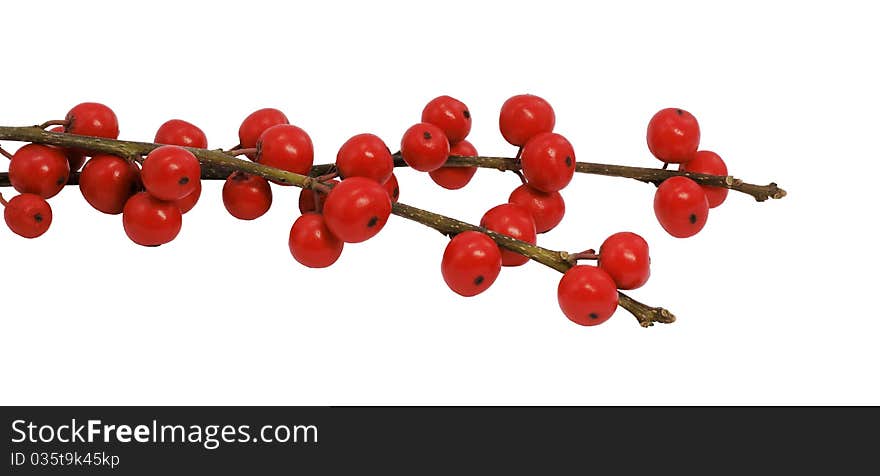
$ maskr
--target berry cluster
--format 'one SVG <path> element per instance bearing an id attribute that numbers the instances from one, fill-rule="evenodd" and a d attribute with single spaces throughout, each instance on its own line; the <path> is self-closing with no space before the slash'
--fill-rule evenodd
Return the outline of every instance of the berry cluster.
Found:
<path id="1" fill-rule="evenodd" d="M 10 229 L 17 234 L 29 238 L 35 238 L 45 233 L 51 225 L 52 212 L 47 200 L 58 194 L 68 182 L 70 173 L 78 170 L 84 164 L 86 152 L 74 149 L 68 149 L 38 144 L 28 144 L 21 148 L 10 158 L 9 171 L 10 184 L 21 194 L 7 202 L 3 199 L 5 220 Z M 117 118 L 113 111 L 102 104 L 92 103 L 82 103 L 71 109 L 62 123 L 64 127 L 56 127 L 53 131 L 73 134 L 116 139 L 119 133 Z"/>
<path id="2" fill-rule="evenodd" d="M 571 181 L 575 172 L 576 159 L 572 144 L 563 136 L 554 132 L 555 112 L 547 101 L 535 95 L 518 95 L 507 100 L 500 110 L 499 127 L 504 139 L 518 148 L 523 183 L 511 193 L 506 203 L 495 206 L 483 214 L 480 227 L 532 244 L 536 243 L 538 234 L 549 232 L 560 223 L 565 213 L 565 203 L 560 193 Z M 618 304 L 617 288 L 630 289 L 641 286 L 650 274 L 647 244 L 639 236 L 629 233 L 614 235 L 607 240 L 609 259 L 599 261 L 598 266 L 576 265 L 566 272 L 559 284 L 558 297 L 560 306 L 567 317 L 578 324 L 593 325 L 603 322 L 612 315 Z M 445 250 L 441 267 L 445 281 L 452 290 L 463 296 L 473 296 L 487 290 L 498 276 L 503 266 L 512 267 L 525 264 L 529 258 L 509 250 L 500 250 L 495 242 L 484 233 L 466 232 L 453 237 Z M 445 132 L 447 136 L 460 131 L 470 127 L 470 113 L 455 122 L 448 120 Z M 436 99 L 427 106 L 423 116 L 434 117 L 427 112 L 440 100 L 457 107 L 447 106 L 446 110 L 468 112 L 461 102 L 444 97 Z M 454 118 L 456 114 L 446 113 L 444 119 Z M 403 158 L 413 166 L 402 148 Z M 620 276 L 618 284 L 612 276 Z"/>
<path id="3" fill-rule="evenodd" d="M 471 112 L 462 101 L 443 95 L 427 103 L 418 122 L 404 132 L 397 155 L 377 135 L 358 133 L 342 144 L 332 165 L 315 166 L 312 140 L 304 130 L 290 123 L 285 113 L 271 107 L 255 111 L 241 122 L 237 146 L 221 154 L 220 164 L 234 169 L 230 174 L 206 177 L 223 179 L 222 202 L 232 217 L 251 221 L 264 215 L 272 205 L 272 183 L 279 186 L 299 185 L 299 216 L 291 226 L 287 247 L 295 260 L 310 268 L 325 268 L 339 260 L 345 243 L 362 243 L 381 231 L 392 213 L 418 209 L 397 203 L 401 191 L 394 172 L 396 156 L 415 171 L 426 172 L 437 185 L 450 190 L 462 189 L 472 180 L 480 163 L 476 148 L 466 140 L 472 125 Z M 0 196 L 6 222 L 12 231 L 30 239 L 44 234 L 51 224 L 52 212 L 47 200 L 59 193 L 76 170 L 81 194 L 92 207 L 106 214 L 121 214 L 125 234 L 138 245 L 157 246 L 173 241 L 182 227 L 182 216 L 194 207 L 201 197 L 203 172 L 200 160 L 210 162 L 205 133 L 192 124 L 175 118 L 159 127 L 152 146 L 119 157 L 82 148 L 83 141 L 45 141 L 66 147 L 30 143 L 10 155 L 8 181 L 20 194 L 7 202 Z M 519 267 L 535 257 L 537 237 L 554 229 L 565 217 L 565 203 L 560 192 L 570 183 L 578 167 L 572 143 L 555 131 L 555 112 L 549 103 L 536 95 L 511 96 L 501 107 L 498 125 L 503 138 L 519 150 L 507 170 L 516 170 L 522 182 L 503 203 L 486 210 L 478 227 L 459 222 L 454 232 L 437 228 L 451 236 L 441 259 L 441 274 L 451 290 L 462 296 L 474 296 L 488 290 L 504 267 Z M 557 289 L 558 306 L 571 321 L 588 327 L 607 321 L 619 306 L 633 301 L 618 291 L 641 288 L 651 275 L 648 242 L 633 232 L 619 232 L 608 237 L 599 249 L 570 254 L 553 252 L 562 262 L 551 266 L 564 272 Z M 726 177 L 727 167 L 716 153 L 698 149 L 700 132 L 696 119 L 683 109 L 663 109 L 648 124 L 647 141 L 651 153 L 666 164 L 677 163 L 681 171 Z M 666 174 L 656 191 L 654 209 L 661 226 L 676 238 L 695 235 L 706 222 L 708 210 L 724 202 L 728 188 L 707 186 L 680 174 Z M 74 106 L 64 120 L 47 122 L 42 126 L 59 125 L 53 132 L 115 140 L 119 134 L 117 117 L 110 108 L 94 102 Z M 242 154 L 259 166 L 235 158 Z M 596 260 L 595 265 L 578 264 L 583 260 Z M 435 218 L 456 221 L 434 214 Z"/>
<path id="4" fill-rule="evenodd" d="M 678 164 L 681 171 L 724 176 L 728 175 L 726 164 L 717 153 L 706 150 L 698 150 L 700 141 L 700 129 L 696 118 L 690 113 L 678 108 L 667 108 L 656 113 L 649 122 L 647 133 L 647 142 L 650 152 L 665 164 L 673 163 Z M 704 226 L 708 218 L 709 209 L 717 207 L 725 201 L 728 193 L 727 188 L 700 185 L 685 176 L 676 176 L 662 182 L 656 192 L 654 202 L 655 214 L 663 228 L 673 237 L 684 238 L 697 234 Z"/>

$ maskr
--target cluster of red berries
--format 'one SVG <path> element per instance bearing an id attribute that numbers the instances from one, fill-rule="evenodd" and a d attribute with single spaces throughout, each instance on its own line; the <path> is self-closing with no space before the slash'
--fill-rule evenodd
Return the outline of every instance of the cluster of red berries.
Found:
<path id="1" fill-rule="evenodd" d="M 136 243 L 147 246 L 157 246 L 171 241 L 179 233 L 182 221 L 181 215 L 191 209 L 199 199 L 201 188 L 199 163 L 193 154 L 180 146 L 204 148 L 207 142 L 201 130 L 184 121 L 172 120 L 160 126 L 155 139 L 157 143 L 172 144 L 155 149 L 144 161 L 142 170 L 134 160 L 105 154 L 95 154 L 85 162 L 89 152 L 30 143 L 14 153 L 9 166 L 9 181 L 20 194 L 9 201 L 4 214 L 9 228 L 19 235 L 32 238 L 42 235 L 51 225 L 52 212 L 46 200 L 56 195 L 68 182 L 69 174 L 82 167 L 79 184 L 83 196 L 92 207 L 106 214 L 122 214 L 125 232 Z M 83 103 L 72 108 L 65 118 L 63 127 L 55 128 L 53 132 L 114 139 L 119 136 L 118 119 L 109 107 L 97 103 Z"/>
<path id="2" fill-rule="evenodd" d="M 141 164 L 131 158 L 95 153 L 86 163 L 87 151 L 32 144 L 20 148 L 13 156 L 8 170 L 11 184 L 22 194 L 4 203 L 6 222 L 15 233 L 30 238 L 42 235 L 50 225 L 53 214 L 46 200 L 59 192 L 68 181 L 69 174 L 83 166 L 79 187 L 87 202 L 102 213 L 122 215 L 125 232 L 134 243 L 154 247 L 174 240 L 182 227 L 182 216 L 194 207 L 201 194 L 201 166 L 189 148 L 207 149 L 207 137 L 197 126 L 175 118 L 160 126 L 153 142 L 162 145 L 148 154 Z M 359 243 L 372 238 L 384 227 L 400 194 L 394 171 L 394 155 L 381 138 L 365 132 L 351 137 L 339 149 L 332 173 L 314 179 L 319 186 L 299 192 L 300 215 L 291 226 L 288 243 L 292 256 L 305 267 L 324 268 L 338 261 L 345 243 Z M 503 138 L 518 148 L 517 158 L 523 183 L 511 192 L 507 202 L 487 210 L 480 221 L 480 228 L 534 244 L 538 235 L 554 229 L 565 216 L 565 203 L 560 192 L 571 182 L 577 165 L 573 146 L 564 136 L 554 132 L 555 112 L 548 102 L 535 95 L 517 95 L 507 100 L 500 109 L 499 126 Z M 575 264 L 561 277 L 557 292 L 559 306 L 569 319 L 581 325 L 597 325 L 609 319 L 618 306 L 618 291 L 642 287 L 651 275 L 648 245 L 638 234 L 622 231 L 607 238 L 597 254 L 591 252 L 582 259 L 598 259 L 596 266 Z M 466 140 L 472 125 L 471 113 L 464 103 L 447 95 L 432 99 L 422 110 L 421 121 L 406 130 L 400 142 L 400 156 L 412 169 L 428 173 L 434 182 L 449 190 L 461 189 L 471 181 L 478 168 L 446 166 L 449 156 L 477 156 L 477 149 Z M 314 148 L 309 135 L 276 109 L 264 108 L 247 115 L 239 129 L 239 145 L 230 151 L 266 166 L 308 176 L 314 164 Z M 522 266 L 529 258 L 502 248 L 484 231 L 467 231 L 452 237 L 443 254 L 440 271 L 451 290 L 463 296 L 476 296 L 492 286 L 503 267 Z M 698 151 L 700 131 L 694 116 L 680 109 L 664 109 L 651 118 L 646 139 L 651 153 L 664 162 L 680 164 L 680 170 L 726 176 L 726 164 L 712 151 Z M 709 209 L 723 203 L 728 189 L 702 186 L 685 177 L 677 176 L 664 181 L 657 189 L 654 205 L 660 223 L 672 236 L 687 237 L 697 233 L 705 223 Z M 227 177 L 222 190 L 223 205 L 233 217 L 251 221 L 265 214 L 272 205 L 272 187 L 265 178 L 237 171 Z M 83 103 L 71 109 L 58 132 L 115 139 L 119 133 L 117 118 L 111 109 L 98 103 Z"/>
<path id="3" fill-rule="evenodd" d="M 649 149 L 654 156 L 666 164 L 672 163 L 679 164 L 679 170 L 690 172 L 724 176 L 728 175 L 726 164 L 717 153 L 706 150 L 698 150 L 700 141 L 700 129 L 696 118 L 690 113 L 678 108 L 667 108 L 656 113 L 650 121 L 647 130 L 647 142 Z M 654 211 L 662 227 L 674 237 L 683 238 L 693 236 L 703 228 L 708 218 L 709 209 L 717 207 L 725 201 L 729 189 L 721 187 L 703 186 L 684 176 L 676 176 L 663 181 L 656 191 L 654 202 Z"/>
<path id="4" fill-rule="evenodd" d="M 20 194 L 9 201 L 4 212 L 6 223 L 13 232 L 28 238 L 35 238 L 45 233 L 51 225 L 52 211 L 47 200 L 60 192 L 67 183 L 71 172 L 78 171 L 85 161 L 86 152 L 38 144 L 29 144 L 18 149 L 12 157 L 9 166 L 9 181 Z M 112 110 L 100 104 L 94 103 L 83 103 L 76 106 L 69 111 L 64 122 L 65 126 L 55 128 L 52 132 L 64 132 L 81 135 L 110 138 L 116 138 L 119 132 L 117 119 Z"/>
<path id="5" fill-rule="evenodd" d="M 572 144 L 563 136 L 554 132 L 555 114 L 550 104 L 542 98 L 532 95 L 520 95 L 509 98 L 501 107 L 498 127 L 506 141 L 520 148 L 518 155 L 524 182 L 511 193 L 507 203 L 493 207 L 484 214 L 480 223 L 480 227 L 532 244 L 536 243 L 538 234 L 549 232 L 560 223 L 565 213 L 565 203 L 560 193 L 571 181 L 575 172 L 576 160 Z M 618 303 L 617 289 L 632 289 L 642 286 L 650 276 L 650 260 L 646 241 L 634 233 L 623 232 L 610 236 L 601 247 L 597 266 L 576 265 L 564 274 L 559 284 L 557 295 L 560 307 L 569 319 L 581 325 L 595 325 L 606 321 L 616 310 Z M 499 275 L 502 268 L 524 265 L 529 258 L 508 250 L 503 250 L 485 233 L 469 231 L 453 236 L 444 253 L 441 268 L 446 283 L 453 291 L 463 296 L 474 296 L 488 289 Z M 470 127 L 470 115 L 462 102 L 442 96 L 428 104 L 423 115 L 423 123 L 413 126 L 404 137 L 403 158 L 414 168 L 443 165 L 441 161 L 432 162 L 427 159 L 444 139 L 451 137 L 463 139 Z M 475 151 L 459 155 L 477 155 Z M 448 153 L 457 155 L 452 146 Z M 431 129 L 430 117 L 436 121 Z"/>
<path id="6" fill-rule="evenodd" d="M 336 166 L 337 172 L 326 177 L 316 177 L 317 181 L 334 184 L 331 188 L 318 190 L 302 189 L 299 200 L 300 216 L 292 225 L 288 239 L 289 250 L 294 258 L 303 265 L 314 268 L 322 268 L 334 264 L 341 254 L 345 243 L 363 242 L 375 235 L 383 228 L 391 213 L 392 199 L 396 201 L 399 192 L 396 179 L 392 173 L 394 165 L 392 155 L 382 140 L 371 134 L 359 134 L 348 140 L 341 148 L 337 156 Z M 243 121 L 239 130 L 240 147 L 244 150 L 253 148 L 255 152 L 247 156 L 260 164 L 302 175 L 309 175 L 313 165 L 314 153 L 311 139 L 303 129 L 290 124 L 286 116 L 278 109 L 266 108 L 254 112 Z M 235 171 L 227 180 L 223 192 L 224 203 L 228 211 L 238 218 L 249 220 L 263 215 L 270 207 L 272 200 L 271 190 L 266 179 Z M 342 181 L 333 179 L 337 174 Z"/>

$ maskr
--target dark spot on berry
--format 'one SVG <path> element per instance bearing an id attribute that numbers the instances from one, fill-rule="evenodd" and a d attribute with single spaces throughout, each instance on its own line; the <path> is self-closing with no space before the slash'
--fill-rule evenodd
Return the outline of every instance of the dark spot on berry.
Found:
<path id="1" fill-rule="evenodd" d="M 180 186 L 181 185 L 185 185 L 189 183 L 189 178 L 185 176 L 183 177 L 181 177 L 178 182 Z"/>
<path id="2" fill-rule="evenodd" d="M 571 156 L 566 156 L 565 161 L 565 163 L 567 167 L 571 167 L 572 165 L 572 160 Z"/>
<path id="3" fill-rule="evenodd" d="M 392 194 L 392 198 L 397 199 L 399 196 L 399 188 L 397 187 L 395 187 Z"/>
<path id="4" fill-rule="evenodd" d="M 599 318 L 598 314 L 594 313 L 590 313 L 589 316 L 590 319 L 595 320 Z"/>
<path id="5" fill-rule="evenodd" d="M 482 284 L 485 280 L 484 276 L 480 275 L 478 275 L 474 280 L 474 284 L 478 286 Z"/>
<path id="6" fill-rule="evenodd" d="M 35 222 L 40 223 L 43 221 L 43 217 L 42 214 L 38 213 L 34 215 L 34 218 Z"/>
<path id="7" fill-rule="evenodd" d="M 696 224 L 698 219 L 697 215 L 692 213 L 689 217 L 689 220 L 691 224 Z"/>
<path id="8" fill-rule="evenodd" d="M 238 171 L 232 174 L 232 180 L 238 182 L 247 180 L 248 177 L 246 173 Z"/>
<path id="9" fill-rule="evenodd" d="M 681 109 L 676 109 L 677 116 L 678 115 L 683 115 L 683 110 Z"/>
<path id="10" fill-rule="evenodd" d="M 432 138 L 432 136 L 430 132 L 426 131 L 423 134 L 424 139 L 427 140 L 431 140 Z"/>
<path id="11" fill-rule="evenodd" d="M 378 218 L 377 216 L 372 216 L 374 217 L 371 217 L 367 224 L 368 228 L 372 228 L 373 227 L 377 224 L 379 219 Z"/>
<path id="12" fill-rule="evenodd" d="M 470 114 L 469 110 L 465 110 L 463 111 L 463 115 L 466 119 L 470 119 L 471 118 L 471 114 Z"/>

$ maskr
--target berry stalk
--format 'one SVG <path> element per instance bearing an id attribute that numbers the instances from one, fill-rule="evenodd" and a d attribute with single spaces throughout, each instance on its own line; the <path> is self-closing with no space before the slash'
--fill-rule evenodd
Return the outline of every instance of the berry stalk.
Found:
<path id="1" fill-rule="evenodd" d="M 500 246 L 563 273 L 573 266 L 574 261 L 569 253 L 551 250 L 508 237 L 462 221 L 398 202 L 393 204 L 392 213 L 432 228 L 448 236 L 471 230 L 485 233 Z M 141 161 L 143 156 L 158 148 L 159 144 L 83 136 L 45 131 L 39 127 L 12 127 L 0 126 L 0 140 L 20 141 L 86 150 L 99 153 L 109 154 Z M 230 171 L 236 170 L 263 177 L 276 182 L 289 184 L 312 190 L 325 190 L 333 185 L 323 183 L 314 178 L 235 158 L 220 150 L 186 148 L 198 158 L 202 165 L 202 175 L 204 179 L 226 179 Z M 650 307 L 635 300 L 623 293 L 619 293 L 619 305 L 634 315 L 643 327 L 651 326 L 654 322 L 671 323 L 676 319 L 668 310 L 657 307 Z M 506 162 L 497 162 L 502 167 L 509 167 L 516 159 L 488 158 L 456 158 L 456 162 L 462 159 L 475 159 Z M 316 166 L 311 171 L 312 175 L 324 175 L 330 171 L 328 166 Z M 9 186 L 8 174 L 0 174 L 0 186 Z M 78 183 L 78 174 L 71 174 L 68 184 Z M 501 170 L 515 170 L 493 166 Z"/>

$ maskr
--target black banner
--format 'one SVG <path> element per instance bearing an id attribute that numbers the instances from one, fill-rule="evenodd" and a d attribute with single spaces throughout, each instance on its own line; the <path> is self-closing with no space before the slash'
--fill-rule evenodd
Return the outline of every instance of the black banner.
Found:
<path id="1" fill-rule="evenodd" d="M 494 473 L 503 468 L 546 474 L 613 468 L 617 471 L 701 468 L 708 474 L 736 467 L 761 473 L 772 465 L 787 470 L 838 454 L 838 468 L 868 459 L 879 441 L 878 409 L 783 408 L 451 407 L 0 407 L 5 428 L 4 474 L 191 474 L 305 474 L 361 471 L 418 474 L 442 469 L 468 475 L 482 468 Z"/>

